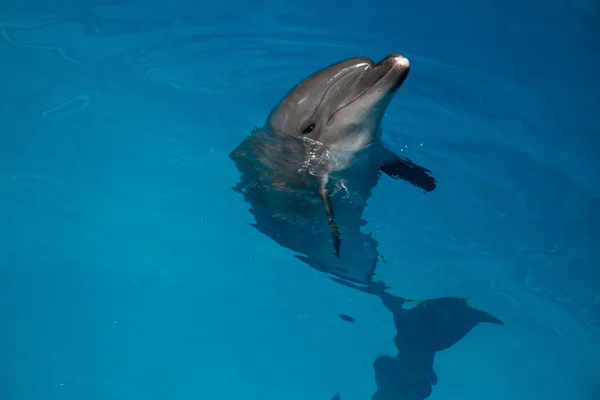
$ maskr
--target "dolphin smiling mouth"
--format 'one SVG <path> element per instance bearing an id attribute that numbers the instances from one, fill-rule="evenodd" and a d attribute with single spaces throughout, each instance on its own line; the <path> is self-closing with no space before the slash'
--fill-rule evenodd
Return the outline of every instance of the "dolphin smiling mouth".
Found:
<path id="1" fill-rule="evenodd" d="M 373 63 L 372 67 L 365 72 L 366 76 L 365 78 L 373 79 L 372 84 L 364 91 L 363 91 L 359 97 L 370 90 L 375 85 L 387 77 L 392 74 L 397 74 L 389 80 L 395 83 L 387 90 L 394 93 L 404 82 L 410 70 L 410 64 L 409 60 L 400 54 L 396 53 L 392 53 L 377 63 Z"/>
<path id="2" fill-rule="evenodd" d="M 392 53 L 377 63 L 365 58 L 365 62 L 368 63 L 368 67 L 363 71 L 355 84 L 359 89 L 357 95 L 351 100 L 336 110 L 329 118 L 328 122 L 340 111 L 349 106 L 371 91 L 377 85 L 393 73 L 399 74 L 389 80 L 394 83 L 388 88 L 383 91 L 387 93 L 395 93 L 404 82 L 410 70 L 410 63 L 408 59 L 397 53 Z M 364 85 L 366 85 L 363 90 L 360 87 Z"/>

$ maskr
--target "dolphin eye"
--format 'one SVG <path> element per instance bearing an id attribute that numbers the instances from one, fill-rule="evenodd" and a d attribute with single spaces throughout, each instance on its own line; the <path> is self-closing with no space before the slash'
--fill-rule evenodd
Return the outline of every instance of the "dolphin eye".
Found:
<path id="1" fill-rule="evenodd" d="M 311 124 L 304 128 L 302 131 L 303 134 L 307 134 L 311 133 L 314 129 L 316 124 L 312 123 Z"/>

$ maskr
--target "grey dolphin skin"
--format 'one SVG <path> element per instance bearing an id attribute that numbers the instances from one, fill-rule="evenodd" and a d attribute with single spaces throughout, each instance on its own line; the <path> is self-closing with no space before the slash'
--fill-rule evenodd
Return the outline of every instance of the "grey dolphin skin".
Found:
<path id="1" fill-rule="evenodd" d="M 256 222 L 253 226 L 283 246 L 300 254 L 295 256 L 315 269 L 355 282 L 370 284 L 378 258 L 377 241 L 360 230 L 367 223 L 361 218 L 371 191 L 377 184 L 382 172 L 395 179 L 402 179 L 428 192 L 437 187 L 430 171 L 387 149 L 382 141 L 381 122 L 389 104 L 409 73 L 410 64 L 407 58 L 395 53 L 376 63 L 365 57 L 352 58 L 331 65 L 312 74 L 294 86 L 273 109 L 263 127 L 255 129 L 230 155 L 241 175 L 235 190 L 243 195 Z"/>

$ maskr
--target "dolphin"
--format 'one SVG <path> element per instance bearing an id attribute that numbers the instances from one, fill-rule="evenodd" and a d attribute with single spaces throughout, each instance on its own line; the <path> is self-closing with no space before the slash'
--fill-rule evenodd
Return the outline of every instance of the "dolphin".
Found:
<path id="1" fill-rule="evenodd" d="M 254 227 L 284 247 L 300 254 L 294 256 L 317 270 L 358 283 L 370 284 L 379 257 L 377 241 L 360 229 L 367 223 L 362 216 L 373 188 L 377 185 L 382 172 L 392 178 L 403 180 L 427 192 L 433 191 L 437 185 L 431 171 L 388 149 L 382 141 L 382 119 L 392 99 L 404 82 L 410 70 L 410 61 L 399 53 L 392 53 L 377 63 L 366 57 L 355 57 L 338 62 L 313 73 L 296 84 L 271 111 L 264 125 L 253 130 L 230 154 L 240 174 L 240 180 L 233 189 L 244 196 L 256 221 Z"/>

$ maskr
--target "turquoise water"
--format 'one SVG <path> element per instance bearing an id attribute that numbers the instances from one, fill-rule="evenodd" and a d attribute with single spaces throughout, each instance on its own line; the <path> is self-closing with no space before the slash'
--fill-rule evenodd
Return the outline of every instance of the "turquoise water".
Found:
<path id="1" fill-rule="evenodd" d="M 337 393 L 342 400 L 443 399 L 597 399 L 600 392 L 600 191 L 599 178 L 600 8 L 595 0 L 545 1 L 379 1 L 228 2 L 84 0 L 51 1 L 5 0 L 0 3 L 0 353 L 0 398 L 8 400 L 103 399 L 332 399 Z M 231 190 L 240 177 L 229 155 L 295 83 L 320 68 L 348 57 L 365 56 L 377 60 L 398 51 L 411 60 L 411 71 L 382 122 L 387 146 L 432 170 L 439 186 L 428 194 L 383 176 L 373 191 L 364 215 L 384 257 L 372 278 L 391 287 L 381 298 L 338 282 L 293 257 L 294 253 L 258 232 L 243 197 Z M 468 305 L 496 317 L 503 324 L 485 322 L 465 328 L 465 303 L 451 298 L 468 298 Z"/>

